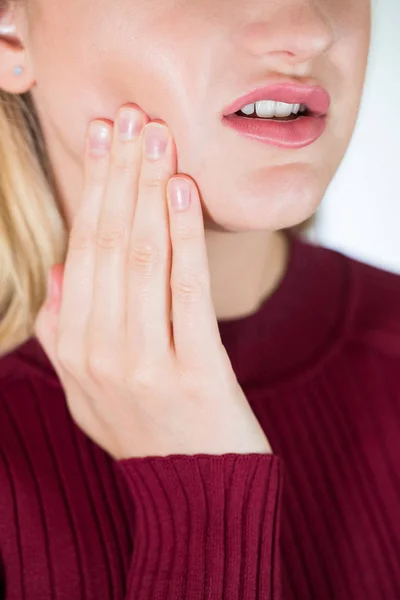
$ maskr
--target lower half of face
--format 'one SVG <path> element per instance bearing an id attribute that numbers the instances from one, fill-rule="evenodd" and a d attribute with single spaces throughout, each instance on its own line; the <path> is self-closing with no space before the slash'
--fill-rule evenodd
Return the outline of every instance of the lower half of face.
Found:
<path id="1" fill-rule="evenodd" d="M 277 12 L 276 3 L 241 2 L 237 0 L 220 0 L 216 9 L 214 0 L 164 0 L 151 6 L 126 0 L 75 0 L 65 7 L 61 0 L 50 3 L 40 0 L 43 4 L 32 41 L 37 72 L 34 95 L 57 175 L 65 194 L 65 201 L 72 206 L 76 199 L 71 181 L 80 179 L 86 126 L 90 120 L 99 117 L 112 118 L 123 103 L 135 102 L 153 119 L 163 119 L 169 127 L 177 145 L 179 172 L 190 175 L 197 183 L 202 198 L 206 225 L 231 231 L 276 230 L 301 223 L 315 212 L 346 151 L 355 126 L 363 87 L 369 44 L 369 0 L 329 0 L 311 3 L 307 0 L 288 0 Z M 325 88 L 332 97 L 324 132 L 315 142 L 297 149 L 282 148 L 243 136 L 222 122 L 222 109 L 247 92 L 284 76 L 301 82 L 303 76 Z M 77 24 L 72 35 L 72 22 Z"/>
<path id="2" fill-rule="evenodd" d="M 356 106 L 350 107 L 343 102 L 343 112 L 334 107 L 325 119 L 326 125 L 324 132 L 315 142 L 299 149 L 287 149 L 246 137 L 218 121 L 212 124 L 207 132 L 204 128 L 195 140 L 182 133 L 180 148 L 180 171 L 190 174 L 198 184 L 203 201 L 206 223 L 215 224 L 224 229 L 231 231 L 264 230 L 277 230 L 293 226 L 303 222 L 315 213 L 345 153 L 353 131 L 357 110 Z"/>

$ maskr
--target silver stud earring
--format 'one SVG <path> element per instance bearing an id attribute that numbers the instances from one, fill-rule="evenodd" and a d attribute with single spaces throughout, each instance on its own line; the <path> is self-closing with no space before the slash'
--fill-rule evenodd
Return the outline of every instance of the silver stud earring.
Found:
<path id="1" fill-rule="evenodd" d="M 15 66 L 14 69 L 14 73 L 17 77 L 18 76 L 22 75 L 23 71 L 23 67 L 21 66 Z"/>

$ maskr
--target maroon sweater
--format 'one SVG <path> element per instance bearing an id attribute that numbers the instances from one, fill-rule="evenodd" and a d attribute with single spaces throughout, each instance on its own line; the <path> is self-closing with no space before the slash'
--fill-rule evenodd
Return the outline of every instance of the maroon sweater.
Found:
<path id="1" fill-rule="evenodd" d="M 13 600 L 389 600 L 400 600 L 400 277 L 349 259 L 339 253 L 293 240 L 289 269 L 278 290 L 251 316 L 238 320 L 219 322 L 222 338 L 243 389 L 272 446 L 275 454 L 172 456 L 114 461 L 77 428 L 68 412 L 63 392 L 49 361 L 34 338 L 0 360 L 0 599 Z"/>

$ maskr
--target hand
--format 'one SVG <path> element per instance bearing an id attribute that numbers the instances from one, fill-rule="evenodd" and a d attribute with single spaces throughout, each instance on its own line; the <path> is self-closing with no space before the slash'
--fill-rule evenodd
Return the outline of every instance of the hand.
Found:
<path id="1" fill-rule="evenodd" d="M 115 122 L 97 119 L 90 125 L 85 156 L 85 182 L 82 201 L 71 230 L 65 267 L 58 265 L 52 269 L 57 292 L 52 302 L 46 302 L 37 317 L 35 333 L 59 376 L 72 418 L 86 434 L 116 459 L 177 454 L 271 453 L 271 448 L 238 382 L 220 337 L 210 290 L 210 280 L 199 191 L 188 176 L 176 177 L 177 161 L 175 143 L 163 121 L 151 122 L 136 104 L 123 105 L 135 120 L 145 126 L 130 140 L 119 138 L 119 123 L 126 132 L 126 124 L 119 110 Z M 183 193 L 172 194 L 175 181 L 188 186 L 191 202 L 188 208 L 172 206 L 173 199 L 183 201 Z M 99 142 L 94 134 L 96 124 L 104 127 Z M 161 153 L 163 135 L 167 142 L 165 154 Z"/>

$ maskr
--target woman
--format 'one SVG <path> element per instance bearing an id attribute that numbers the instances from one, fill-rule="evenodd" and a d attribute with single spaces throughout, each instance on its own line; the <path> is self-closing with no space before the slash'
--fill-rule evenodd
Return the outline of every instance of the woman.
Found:
<path id="1" fill-rule="evenodd" d="M 361 100 L 370 39 L 370 8 L 367 0 L 206 1 L 62 0 L 2 1 L 1 5 L 0 80 L 1 222 L 0 501 L 1 596 L 6 599 L 155 599 L 394 600 L 400 598 L 400 481 L 398 469 L 400 406 L 400 277 L 299 240 L 293 230 L 313 215 L 349 145 Z M 47 271 L 53 265 L 46 303 Z"/>

